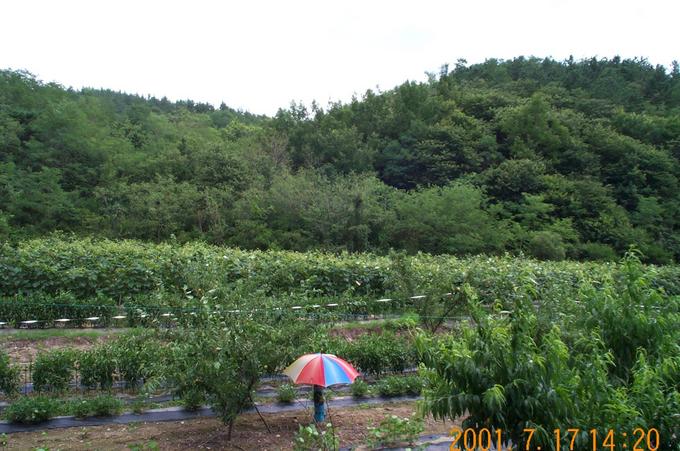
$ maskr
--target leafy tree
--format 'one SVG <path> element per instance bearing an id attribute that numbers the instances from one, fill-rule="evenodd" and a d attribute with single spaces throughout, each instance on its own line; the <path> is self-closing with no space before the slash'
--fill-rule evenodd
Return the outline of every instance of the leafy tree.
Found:
<path id="1" fill-rule="evenodd" d="M 213 307 L 205 298 L 205 307 L 194 322 L 179 330 L 177 339 L 172 343 L 173 362 L 166 377 L 174 383 L 180 396 L 195 396 L 198 392 L 204 397 L 223 422 L 228 425 L 228 441 L 231 437 L 235 420 L 245 409 L 253 405 L 252 393 L 263 375 L 279 371 L 293 360 L 297 347 L 304 342 L 303 336 L 309 336 L 310 326 L 287 318 L 257 318 L 246 315 L 230 315 L 214 312 Z"/>
<path id="2" fill-rule="evenodd" d="M 574 438 L 575 448 L 582 449 L 592 445 L 587 430 L 631 430 L 636 427 L 657 427 L 664 449 L 676 449 L 678 445 L 676 412 L 680 399 L 677 385 L 679 348 L 677 344 L 677 336 L 678 306 L 652 286 L 637 257 L 629 253 L 613 282 L 605 282 L 602 289 L 585 288 L 579 297 L 584 304 L 573 304 L 573 314 L 559 318 L 549 312 L 549 299 L 542 299 L 531 279 L 524 277 L 517 287 L 513 310 L 507 318 L 494 316 L 481 309 L 473 296 L 469 298 L 468 307 L 474 321 L 473 327 L 465 325 L 460 333 L 439 337 L 421 334 L 416 343 L 423 364 L 421 371 L 426 380 L 424 409 L 438 418 L 457 418 L 464 415 L 463 428 L 503 430 L 503 441 L 512 440 L 513 446 L 526 447 L 529 436 L 525 429 L 535 429 L 532 445 L 547 449 L 557 449 L 553 431 L 568 424 L 583 431 Z M 561 449 L 569 446 L 571 438 L 562 434 Z M 569 308 L 563 299 L 561 309 Z M 537 310 L 533 303 L 542 304 Z"/>
<path id="3" fill-rule="evenodd" d="M 566 254 L 565 246 L 559 234 L 547 231 L 540 231 L 532 234 L 528 244 L 530 254 L 535 257 L 542 260 L 561 260 L 565 258 Z"/>
<path id="4" fill-rule="evenodd" d="M 320 249 L 387 252 L 390 248 L 436 252 L 530 252 L 546 234 L 556 234 L 568 258 L 610 258 L 636 243 L 649 262 L 666 263 L 680 259 L 680 119 L 680 78 L 677 63 L 667 69 L 643 59 L 614 57 L 577 60 L 525 57 L 471 64 L 462 60 L 421 82 L 407 82 L 387 91 L 368 91 L 347 103 L 335 102 L 326 106 L 293 104 L 270 118 L 190 100 L 172 101 L 99 89 L 68 90 L 57 84 L 42 82 L 26 71 L 0 70 L 0 230 L 12 240 L 62 230 L 81 234 L 136 238 L 156 241 L 197 239 L 252 248 Z M 484 196 L 477 209 L 477 194 L 460 202 L 461 225 L 454 227 L 455 220 L 433 193 L 448 193 L 449 186 L 474 184 Z M 420 198 L 437 212 L 419 218 L 413 205 Z M 492 237 L 488 246 L 480 246 L 480 236 Z M 483 224 L 480 234 L 469 224 Z M 442 236 L 451 229 L 456 239 Z"/>
<path id="5" fill-rule="evenodd" d="M 401 194 L 395 203 L 396 220 L 390 227 L 390 241 L 411 252 L 423 251 L 435 253 L 456 253 L 463 254 L 470 253 L 493 252 L 503 247 L 505 238 L 490 214 L 484 209 L 486 200 L 483 194 L 479 189 L 463 183 L 456 183 L 440 188 L 429 188 Z"/>

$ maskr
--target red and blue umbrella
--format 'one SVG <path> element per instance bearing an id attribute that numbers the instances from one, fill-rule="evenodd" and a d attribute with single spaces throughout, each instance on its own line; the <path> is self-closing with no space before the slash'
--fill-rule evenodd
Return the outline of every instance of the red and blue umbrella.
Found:
<path id="1" fill-rule="evenodd" d="M 299 358 L 282 372 L 288 376 L 297 384 L 308 384 L 326 387 L 337 384 L 351 384 L 359 374 L 348 362 L 332 354 L 327 354 L 317 353 L 304 355 Z"/>

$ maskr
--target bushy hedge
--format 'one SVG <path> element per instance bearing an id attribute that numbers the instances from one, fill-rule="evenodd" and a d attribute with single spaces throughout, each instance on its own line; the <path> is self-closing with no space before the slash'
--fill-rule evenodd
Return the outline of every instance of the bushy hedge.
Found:
<path id="1" fill-rule="evenodd" d="M 585 286 L 581 291 L 579 303 L 570 304 L 562 298 L 564 309 L 555 311 L 534 307 L 537 295 L 532 280 L 527 278 L 517 291 L 513 313 L 506 316 L 492 316 L 474 304 L 470 305 L 471 321 L 462 325 L 458 333 L 435 336 L 420 334 L 415 342 L 422 362 L 420 374 L 426 379 L 423 409 L 438 419 L 464 418 L 462 429 L 487 424 L 503 430 L 503 441 L 510 440 L 521 449 L 527 447 L 526 424 L 544 432 L 534 437 L 533 446 L 551 447 L 555 444 L 548 432 L 567 424 L 582 431 L 574 437 L 574 449 L 586 449 L 591 443 L 585 430 L 596 429 L 600 433 L 610 430 L 631 430 L 642 425 L 653 425 L 660 437 L 659 449 L 679 450 L 680 438 L 677 434 L 680 403 L 680 305 L 677 298 L 668 296 L 651 283 L 650 268 L 641 265 L 636 254 L 630 252 L 609 284 Z"/>
<path id="2" fill-rule="evenodd" d="M 109 389 L 113 384 L 117 365 L 115 347 L 107 345 L 102 345 L 80 353 L 78 359 L 79 371 L 82 385 L 89 388 L 96 388 Z"/>
<path id="3" fill-rule="evenodd" d="M 27 424 L 33 424 L 45 421 L 59 414 L 60 405 L 60 401 L 55 399 L 42 396 L 36 397 L 21 397 L 5 409 L 5 417 L 11 422 Z"/>
<path id="4" fill-rule="evenodd" d="M 163 313 L 177 314 L 208 293 L 216 299 L 239 308 L 257 306 L 258 300 L 276 301 L 283 305 L 309 305 L 342 299 L 343 310 L 350 313 L 378 313 L 390 308 L 401 309 L 412 294 L 440 295 L 465 282 L 475 289 L 481 303 L 511 305 L 519 284 L 532 279 L 537 294 L 543 298 L 577 298 L 584 282 L 595 286 L 605 284 L 621 265 L 617 263 L 540 262 L 523 258 L 481 256 L 464 258 L 420 254 L 412 257 L 394 255 L 383 257 L 367 254 L 332 254 L 317 252 L 300 253 L 283 251 L 245 251 L 196 243 L 181 245 L 52 237 L 0 245 L 0 321 L 18 321 L 28 319 L 82 318 L 88 316 L 100 316 L 102 324 L 110 324 L 112 316 L 125 313 L 127 325 L 144 324 L 152 319 L 141 314 L 157 318 Z M 653 284 L 662 288 L 670 295 L 680 295 L 680 266 L 659 267 L 647 266 Z M 386 305 L 372 302 L 379 297 L 391 297 L 399 300 Z"/>
<path id="5" fill-rule="evenodd" d="M 81 385 L 86 388 L 109 390 L 116 381 L 123 382 L 134 389 L 158 374 L 166 363 L 168 351 L 162 342 L 149 330 L 122 334 L 114 341 L 96 346 L 88 350 L 78 351 L 70 349 L 59 349 L 40 352 L 31 367 L 34 389 L 38 392 L 64 392 L 76 381 L 76 375 L 79 375 Z M 8 380 L 6 387 L 10 388 L 15 373 L 18 381 L 18 372 L 14 367 L 10 367 L 7 361 L 0 352 L 0 391 L 4 391 L 3 381 Z"/>
<path id="6" fill-rule="evenodd" d="M 178 278 L 172 272 L 179 267 L 175 251 L 169 246 L 146 245 L 142 243 L 81 240 L 63 240 L 55 238 L 49 238 L 22 242 L 15 246 L 4 244 L 0 249 L 0 279 L 1 295 L 8 296 L 23 293 L 43 292 L 48 293 L 70 292 L 80 299 L 100 295 L 116 298 L 152 291 L 165 283 L 170 283 Z"/>
<path id="7" fill-rule="evenodd" d="M 337 346 L 337 354 L 353 364 L 364 373 L 379 374 L 386 372 L 399 372 L 415 366 L 417 361 L 414 347 L 408 338 L 400 337 L 392 333 L 387 332 L 382 334 L 365 334 L 350 342 L 342 340 Z"/>
<path id="8" fill-rule="evenodd" d="M 0 295 L 13 296 L 18 293 L 44 292 L 49 293 L 70 292 L 82 299 L 102 294 L 117 300 L 140 294 L 162 290 L 183 292 L 188 289 L 200 294 L 210 288 L 223 287 L 243 279 L 255 279 L 271 292 L 282 293 L 300 290 L 324 294 L 343 293 L 352 287 L 355 292 L 362 294 L 382 291 L 387 260 L 378 258 L 336 257 L 325 253 L 263 252 L 249 252 L 194 243 L 185 245 L 149 244 L 132 241 L 113 241 L 105 240 L 45 238 L 26 241 L 15 244 L 5 244 L 0 247 Z"/>
<path id="9" fill-rule="evenodd" d="M 369 389 L 369 385 L 362 379 L 357 378 L 351 385 L 351 393 L 354 398 L 362 398 L 368 395 Z"/>
<path id="10" fill-rule="evenodd" d="M 160 370 L 167 362 L 169 352 L 162 342 L 154 338 L 152 334 L 148 333 L 136 333 L 124 335 L 111 344 L 112 350 L 117 367 L 118 372 L 122 380 L 132 387 L 138 386 L 153 377 L 157 375 Z"/>
<path id="11" fill-rule="evenodd" d="M 10 360 L 8 354 L 1 350 L 0 351 L 0 393 L 3 393 L 8 396 L 12 396 L 19 392 L 20 377 L 19 376 L 19 368 L 10 364 Z"/>
<path id="12" fill-rule="evenodd" d="M 417 365 L 417 360 L 415 348 L 411 340 L 406 337 L 399 336 L 392 332 L 388 331 L 380 334 L 364 334 L 354 339 L 350 340 L 338 337 L 329 337 L 323 334 L 307 343 L 304 348 L 299 350 L 301 354 L 307 352 L 322 352 L 334 354 L 348 361 L 362 373 L 376 375 L 388 372 L 399 372 Z"/>
<path id="13" fill-rule="evenodd" d="M 245 251 L 196 243 L 182 245 L 87 239 L 65 239 L 53 237 L 0 245 L 0 295 L 7 297 L 22 293 L 54 293 L 71 292 L 77 299 L 103 296 L 117 300 L 160 290 L 183 292 L 188 290 L 198 294 L 209 289 L 227 287 L 244 280 L 250 280 L 270 294 L 297 292 L 324 295 L 336 295 L 350 291 L 358 296 L 387 293 L 395 289 L 397 281 L 391 258 L 364 254 L 347 254 L 335 255 L 319 252 L 300 253 L 284 251 Z M 422 254 L 414 257 L 412 269 L 424 275 L 443 271 L 461 277 L 467 276 L 485 301 L 506 293 L 516 274 L 531 274 L 539 285 L 559 285 L 569 287 L 584 277 L 608 276 L 615 264 L 564 262 L 538 262 L 533 260 L 507 257 L 480 257 L 459 258 L 448 256 L 430 256 Z M 675 294 L 680 294 L 677 281 L 680 269 L 673 266 L 657 271 L 662 284 Z"/>
<path id="14" fill-rule="evenodd" d="M 279 402 L 284 403 L 292 403 L 297 396 L 297 390 L 295 386 L 291 384 L 283 384 L 277 388 L 277 398 Z"/>
<path id="15" fill-rule="evenodd" d="M 73 378 L 75 370 L 76 354 L 73 350 L 54 350 L 46 352 L 39 352 L 33 365 L 33 370 L 32 374 L 34 389 L 39 392 L 49 391 L 56 392 L 61 392 L 67 390 Z"/>
<path id="16" fill-rule="evenodd" d="M 414 375 L 412 376 L 389 376 L 380 380 L 377 384 L 377 391 L 381 396 L 388 397 L 392 397 L 408 395 L 419 395 L 423 388 L 424 380 L 418 376 Z"/>
<path id="17" fill-rule="evenodd" d="M 72 319 L 68 326 L 77 326 L 81 324 L 83 318 L 100 317 L 99 323 L 106 325 L 111 322 L 111 318 L 117 314 L 118 310 L 113 299 L 101 296 L 85 299 L 78 299 L 70 292 L 51 294 L 40 292 L 33 292 L 29 294 L 21 294 L 10 297 L 0 298 L 0 319 L 17 327 L 21 321 L 28 320 L 53 321 L 62 318 Z M 40 322 L 37 326 L 43 326 Z"/>
<path id="18" fill-rule="evenodd" d="M 76 418 L 83 418 L 89 416 L 109 416 L 119 414 L 123 408 L 123 401 L 111 395 L 101 395 L 93 398 L 83 398 L 74 400 L 70 403 L 69 410 Z"/>

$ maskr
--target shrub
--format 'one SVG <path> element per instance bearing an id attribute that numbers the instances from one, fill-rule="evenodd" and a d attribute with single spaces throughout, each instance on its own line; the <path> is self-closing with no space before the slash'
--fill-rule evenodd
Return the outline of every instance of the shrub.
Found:
<path id="1" fill-rule="evenodd" d="M 277 394 L 279 402 L 286 403 L 291 403 L 296 399 L 297 393 L 295 386 L 288 384 L 284 384 L 279 386 L 277 390 Z"/>
<path id="2" fill-rule="evenodd" d="M 36 397 L 22 397 L 5 409 L 5 416 L 10 422 L 28 424 L 33 424 L 45 421 L 57 415 L 59 411 L 60 405 L 60 401 L 47 397 L 40 396 Z"/>
<path id="3" fill-rule="evenodd" d="M 153 299 L 149 296 L 160 291 L 175 296 L 190 292 L 199 297 L 214 287 L 222 293 L 244 284 L 257 287 L 266 297 L 292 293 L 319 296 L 337 296 L 349 293 L 352 297 L 394 295 L 409 287 L 407 296 L 418 294 L 412 290 L 427 291 L 433 275 L 448 274 L 450 281 L 462 280 L 465 274 L 471 276 L 470 284 L 479 292 L 482 302 L 491 303 L 511 292 L 513 275 L 527 271 L 537 279 L 543 273 L 545 282 L 552 282 L 564 274 L 578 275 L 586 270 L 596 277 L 606 276 L 611 270 L 605 265 L 591 266 L 570 262 L 546 266 L 522 259 L 502 257 L 476 257 L 426 256 L 408 257 L 416 285 L 402 288 L 392 258 L 369 255 L 333 255 L 317 252 L 300 253 L 279 251 L 245 251 L 196 243 L 181 245 L 51 237 L 0 245 L 0 298 L 0 317 L 7 318 L 3 309 L 13 310 L 15 296 L 22 300 L 22 307 L 30 308 L 33 301 L 25 295 L 37 296 L 45 309 L 50 297 L 67 296 L 71 298 L 55 304 L 68 304 L 70 309 L 77 309 L 76 304 L 89 304 L 89 300 L 101 295 L 96 304 L 107 303 L 106 308 L 96 314 L 90 310 L 74 317 L 115 315 L 115 301 L 144 298 L 159 305 L 165 297 Z M 542 231 L 534 243 L 535 255 L 544 243 L 550 251 L 553 242 Z M 53 313 L 41 319 L 56 318 L 76 314 L 76 310 Z M 573 286 L 565 285 L 571 294 L 575 292 Z M 48 313 L 44 310 L 31 313 Z"/>
<path id="4" fill-rule="evenodd" d="M 319 430 L 314 424 L 307 426 L 300 425 L 299 429 L 294 438 L 294 451 L 336 451 L 339 447 L 339 440 L 336 435 L 332 425 L 329 422 L 326 426 L 326 430 Z"/>
<path id="5" fill-rule="evenodd" d="M 145 412 L 147 409 L 147 405 L 145 401 L 140 399 L 137 399 L 132 402 L 130 406 L 133 413 L 137 414 L 141 414 Z"/>
<path id="6" fill-rule="evenodd" d="M 280 359 L 288 354 L 286 342 L 290 336 L 298 336 L 297 330 L 308 331 L 308 325 L 285 318 L 275 326 L 244 315 L 235 316 L 227 321 L 220 315 L 214 315 L 208 305 L 201 315 L 205 320 L 201 327 L 180 327 L 176 333 L 177 339 L 172 345 L 173 357 L 172 364 L 168 366 L 166 380 L 174 386 L 179 393 L 192 389 L 199 389 L 206 394 L 206 400 L 216 414 L 228 427 L 227 440 L 229 440 L 237 417 L 246 409 L 253 405 L 252 393 L 262 376 L 267 372 L 280 367 Z"/>
<path id="7" fill-rule="evenodd" d="M 81 353 L 78 360 L 82 385 L 92 388 L 100 387 L 103 389 L 108 389 L 112 386 L 114 374 L 116 370 L 116 363 L 114 359 L 113 352 L 109 346 L 101 346 Z"/>
<path id="8" fill-rule="evenodd" d="M 394 445 L 406 443 L 411 444 L 415 442 L 424 429 L 424 420 L 420 417 L 399 417 L 395 415 L 390 415 L 381 421 L 380 426 L 376 428 L 373 427 L 369 428 L 367 444 L 372 448 L 388 445 Z"/>
<path id="9" fill-rule="evenodd" d="M 352 396 L 356 398 L 360 398 L 364 397 L 368 394 L 369 386 L 364 380 L 360 379 L 356 379 L 351 386 L 351 390 Z"/>
<path id="10" fill-rule="evenodd" d="M 89 416 L 109 416 L 117 414 L 121 412 L 123 407 L 123 402 L 119 399 L 110 395 L 102 395 L 94 398 L 77 399 L 72 402 L 71 407 L 71 413 L 78 418 L 83 418 Z"/>
<path id="11" fill-rule="evenodd" d="M 580 257 L 587 260 L 610 261 L 615 261 L 619 258 L 616 252 L 611 246 L 601 243 L 590 242 L 579 245 Z"/>
<path id="12" fill-rule="evenodd" d="M 103 395 L 92 399 L 91 402 L 91 411 L 93 415 L 98 416 L 108 416 L 115 415 L 121 412 L 123 407 L 123 402 L 119 399 L 113 396 L 109 395 Z"/>
<path id="13" fill-rule="evenodd" d="M 34 388 L 38 391 L 65 391 L 71 382 L 74 370 L 75 354 L 69 350 L 56 350 L 52 351 L 39 353 L 33 367 L 33 380 Z"/>
<path id="14" fill-rule="evenodd" d="M 423 412 L 437 419 L 464 417 L 462 429 L 487 425 L 503 430 L 503 441 L 511 440 L 515 448 L 530 448 L 525 431 L 528 423 L 540 433 L 533 436 L 532 447 L 555 447 L 550 432 L 566 424 L 578 429 L 594 429 L 601 433 L 607 430 L 630 430 L 641 425 L 654 425 L 660 436 L 659 449 L 677 450 L 680 440 L 676 433 L 680 400 L 677 391 L 680 372 L 680 318 L 677 301 L 654 289 L 637 257 L 629 254 L 610 282 L 582 289 L 575 308 L 568 306 L 569 299 L 562 299 L 562 315 L 551 315 L 533 304 L 536 299 L 535 281 L 530 278 L 519 284 L 512 314 L 505 318 L 494 317 L 477 305 L 469 305 L 474 325 L 464 324 L 458 334 L 436 337 L 421 335 L 416 342 L 423 361 L 420 373 L 428 380 L 421 405 Z M 586 449 L 590 444 L 588 434 L 573 436 L 574 449 Z"/>
<path id="15" fill-rule="evenodd" d="M 157 374 L 159 368 L 163 366 L 167 354 L 166 349 L 160 341 L 154 337 L 153 331 L 145 331 L 126 334 L 120 337 L 115 341 L 110 344 L 111 352 L 116 363 L 122 379 L 131 387 L 135 387 Z"/>
<path id="16" fill-rule="evenodd" d="M 377 391 L 381 396 L 390 397 L 409 395 L 418 395 L 421 393 L 423 386 L 423 379 L 418 376 L 389 376 L 380 380 L 377 385 Z"/>
<path id="17" fill-rule="evenodd" d="M 533 256 L 541 260 L 563 260 L 566 255 L 566 251 L 561 236 L 555 233 L 546 231 L 534 232 L 528 243 L 528 252 Z"/>
<path id="18" fill-rule="evenodd" d="M 398 330 L 411 329 L 417 327 L 421 321 L 420 316 L 416 313 L 412 312 L 408 312 L 403 314 L 400 318 L 392 320 L 386 321 L 385 328 L 389 330 Z"/>
<path id="19" fill-rule="evenodd" d="M 190 411 L 197 411 L 204 405 L 206 401 L 205 394 L 201 390 L 195 389 L 190 389 L 181 394 L 181 398 L 182 404 L 185 410 Z"/>
<path id="20" fill-rule="evenodd" d="M 76 418 L 84 418 L 90 415 L 91 408 L 89 400 L 80 398 L 79 399 L 75 399 L 71 401 L 69 407 L 70 413 L 74 415 Z"/>
<path id="21" fill-rule="evenodd" d="M 4 393 L 8 396 L 12 396 L 19 392 L 20 385 L 19 368 L 11 365 L 9 357 L 4 351 L 0 351 L 0 392 Z"/>
<path id="22" fill-rule="evenodd" d="M 363 335 L 351 343 L 343 343 L 338 351 L 338 355 L 355 365 L 363 372 L 373 374 L 379 374 L 390 371 L 402 371 L 415 365 L 416 360 L 414 348 L 409 341 L 390 332 L 378 335 L 370 334 Z"/>

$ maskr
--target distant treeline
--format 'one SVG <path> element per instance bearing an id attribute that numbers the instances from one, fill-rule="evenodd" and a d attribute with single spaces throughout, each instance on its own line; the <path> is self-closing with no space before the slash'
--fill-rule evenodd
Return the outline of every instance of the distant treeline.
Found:
<path id="1" fill-rule="evenodd" d="M 306 250 L 312 249 L 384 252 L 390 248 L 454 254 L 520 252 L 544 259 L 615 259 L 633 243 L 654 263 L 680 261 L 680 68 L 676 62 L 669 70 L 640 59 L 554 60 L 522 57 L 470 65 L 462 61 L 421 83 L 407 82 L 387 92 L 370 91 L 346 104 L 338 103 L 324 107 L 293 104 L 271 118 L 191 101 L 173 102 L 103 90 L 68 90 L 19 71 L 0 71 L 0 239 L 14 240 L 59 230 L 83 235 L 150 240 L 199 240 L 245 248 Z"/>

